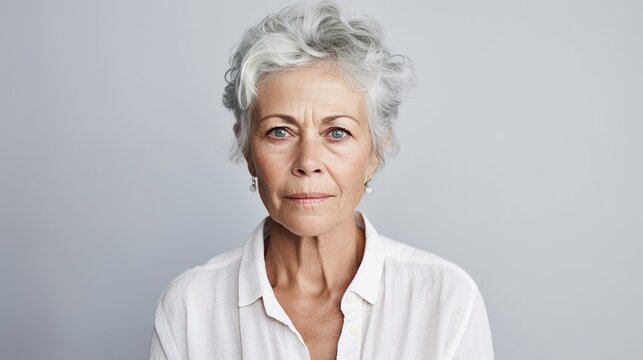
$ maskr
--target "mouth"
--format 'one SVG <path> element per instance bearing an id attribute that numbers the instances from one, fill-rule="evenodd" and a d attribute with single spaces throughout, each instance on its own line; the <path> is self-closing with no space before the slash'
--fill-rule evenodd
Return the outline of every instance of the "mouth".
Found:
<path id="1" fill-rule="evenodd" d="M 322 193 L 298 193 L 296 194 L 292 194 L 285 197 L 287 199 L 296 203 L 301 204 L 316 204 L 324 202 L 332 196 L 328 194 Z"/>

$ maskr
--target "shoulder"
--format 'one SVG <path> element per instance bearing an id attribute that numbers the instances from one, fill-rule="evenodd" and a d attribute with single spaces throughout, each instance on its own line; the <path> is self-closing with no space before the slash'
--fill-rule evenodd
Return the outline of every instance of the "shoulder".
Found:
<path id="1" fill-rule="evenodd" d="M 404 304 L 406 306 L 394 306 L 396 313 L 402 313 L 401 317 L 409 320 L 404 324 L 408 334 L 420 334 L 424 338 L 427 321 L 432 332 L 428 336 L 432 338 L 433 346 L 445 359 L 466 358 L 472 356 L 477 359 L 493 359 L 493 352 L 489 326 L 484 301 L 476 283 L 470 275 L 461 267 L 452 262 L 430 252 L 381 236 L 383 244 L 385 291 L 396 295 L 387 299 L 393 299 L 392 305 Z"/>
<path id="2" fill-rule="evenodd" d="M 454 296 L 469 298 L 478 294 L 478 289 L 477 285 L 473 279 L 463 268 L 448 260 L 430 252 L 384 236 L 380 235 L 383 246 L 385 268 L 394 273 L 398 278 L 422 287 L 434 290 L 438 289 L 444 292 L 453 293 Z"/>
<path id="3" fill-rule="evenodd" d="M 217 293 L 225 293 L 236 292 L 237 286 L 239 266 L 241 259 L 242 249 L 241 247 L 218 255 L 212 258 L 204 264 L 188 269 L 173 279 L 164 290 L 159 299 L 158 306 L 167 312 L 178 307 L 185 307 L 196 301 L 201 302 L 215 297 Z"/>
<path id="4" fill-rule="evenodd" d="M 430 321 L 431 327 L 440 333 L 444 340 L 443 350 L 452 353 L 457 347 L 467 328 L 488 329 L 482 296 L 476 283 L 470 275 L 461 267 L 452 262 L 432 253 L 380 235 L 383 244 L 384 262 L 384 292 L 395 294 L 393 305 L 397 304 L 401 301 L 408 305 L 401 307 L 396 306 L 396 311 L 409 311 L 404 318 L 413 319 L 408 328 L 423 329 L 426 320 Z"/>
<path id="5" fill-rule="evenodd" d="M 172 280 L 163 292 L 158 300 L 155 317 L 155 330 L 164 351 L 177 356 L 171 358 L 187 358 L 188 350 L 188 333 L 194 334 L 196 341 L 202 337 L 209 337 L 210 341 L 217 339 L 216 334 L 224 333 L 225 328 L 235 328 L 238 318 L 233 310 L 237 308 L 238 288 L 238 275 L 242 247 L 214 257 L 204 264 L 188 269 Z M 217 322 L 192 321 L 189 319 L 211 319 L 217 317 Z"/>

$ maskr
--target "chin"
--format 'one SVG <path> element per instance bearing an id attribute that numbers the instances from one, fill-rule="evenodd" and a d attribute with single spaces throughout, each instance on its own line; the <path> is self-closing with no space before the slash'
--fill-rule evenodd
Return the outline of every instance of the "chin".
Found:
<path id="1" fill-rule="evenodd" d="M 271 216 L 272 220 L 278 223 L 287 230 L 296 236 L 305 237 L 312 237 L 321 235 L 333 229 L 333 224 L 327 216 L 307 214 L 309 215 L 291 215 L 283 217 L 277 217 Z"/>

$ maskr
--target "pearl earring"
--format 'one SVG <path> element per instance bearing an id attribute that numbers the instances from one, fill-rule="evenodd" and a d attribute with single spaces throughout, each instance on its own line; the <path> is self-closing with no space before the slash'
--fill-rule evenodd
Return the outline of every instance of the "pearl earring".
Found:
<path id="1" fill-rule="evenodd" d="M 249 189 L 251 192 L 255 192 L 257 190 L 257 186 L 256 177 L 252 176 L 251 180 L 252 182 L 252 183 L 249 188 Z"/>
<path id="2" fill-rule="evenodd" d="M 370 185 L 370 183 L 371 179 L 370 179 L 365 183 L 365 187 L 364 191 L 366 194 L 370 194 L 372 193 L 372 189 Z"/>

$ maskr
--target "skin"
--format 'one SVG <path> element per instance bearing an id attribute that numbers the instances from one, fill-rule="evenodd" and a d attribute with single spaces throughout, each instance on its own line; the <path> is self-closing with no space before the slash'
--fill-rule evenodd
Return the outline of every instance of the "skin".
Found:
<path id="1" fill-rule="evenodd" d="M 343 321 L 340 305 L 341 299 L 357 270 L 363 255 L 365 240 L 363 231 L 355 224 L 355 210 L 364 193 L 365 183 L 375 171 L 379 162 L 372 145 L 363 94 L 351 88 L 331 62 L 322 62 L 312 66 L 279 72 L 263 78 L 258 85 L 258 92 L 252 118 L 249 154 L 246 158 L 250 174 L 257 177 L 259 193 L 270 217 L 271 229 L 265 253 L 267 275 L 278 300 L 304 339 L 312 359 L 334 359 Z M 310 193 L 324 193 L 323 197 Z M 304 194 L 299 198 L 293 194 Z"/>

